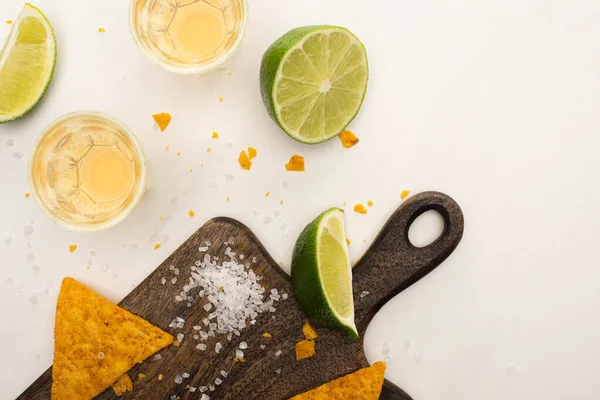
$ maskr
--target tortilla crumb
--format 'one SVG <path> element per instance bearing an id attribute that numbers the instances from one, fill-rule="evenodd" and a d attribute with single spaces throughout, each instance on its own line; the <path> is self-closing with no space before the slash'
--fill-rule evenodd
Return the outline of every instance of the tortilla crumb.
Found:
<path id="1" fill-rule="evenodd" d="M 400 195 L 401 199 L 404 199 L 409 195 L 410 191 L 408 190 L 403 190 Z"/>
<path id="2" fill-rule="evenodd" d="M 250 160 L 254 159 L 257 155 L 257 150 L 253 147 L 249 147 L 248 150 L 248 156 Z"/>
<path id="3" fill-rule="evenodd" d="M 69 251 L 72 253 L 76 251 L 77 249 L 77 245 L 70 245 L 69 247 Z"/>
<path id="4" fill-rule="evenodd" d="M 127 391 L 132 391 L 133 389 L 133 383 L 131 379 L 127 373 L 125 373 L 114 383 L 111 385 L 114 391 L 117 396 L 121 396 L 123 394 Z"/>
<path id="5" fill-rule="evenodd" d="M 252 163 L 245 150 L 242 150 L 239 155 L 238 160 L 239 163 L 241 168 L 249 171 L 252 165 Z"/>
<path id="6" fill-rule="evenodd" d="M 223 102 L 224 98 L 220 96 L 219 98 L 219 102 Z"/>
<path id="7" fill-rule="evenodd" d="M 179 152 L 178 151 L 177 156 L 181 156 L 181 152 Z"/>
<path id="8" fill-rule="evenodd" d="M 162 217 L 160 217 L 159 220 L 162 221 L 165 219 Z"/>
<path id="9" fill-rule="evenodd" d="M 361 204 L 356 204 L 354 207 L 354 211 L 357 213 L 363 214 L 367 214 L 367 211 L 365 207 Z"/>
<path id="10" fill-rule="evenodd" d="M 25 198 L 28 198 L 32 195 L 30 193 L 25 193 Z"/>
<path id="11" fill-rule="evenodd" d="M 189 170 L 190 173 L 194 171 L 193 170 L 191 167 Z"/>
<path id="12" fill-rule="evenodd" d="M 215 131 L 213 131 L 212 136 L 213 139 L 217 139 L 219 138 L 219 134 Z"/>
<path id="13" fill-rule="evenodd" d="M 160 248 L 161 248 L 161 244 L 159 243 L 158 243 L 154 245 L 154 250 L 156 250 Z"/>
<path id="14" fill-rule="evenodd" d="M 369 207 L 372 207 L 374 203 L 372 202 L 374 201 L 369 200 L 367 204 L 368 204 Z"/>
<path id="15" fill-rule="evenodd" d="M 167 144 L 165 147 L 165 150 L 169 150 L 170 148 L 169 144 L 168 146 Z"/>
<path id="16" fill-rule="evenodd" d="M 302 156 L 297 155 L 293 155 L 285 166 L 285 167 L 287 171 L 302 172 L 305 170 L 305 166 L 304 157 Z"/>
<path id="17" fill-rule="evenodd" d="M 138 380 L 141 380 L 145 378 L 146 376 L 145 374 L 141 373 L 139 373 L 138 376 Z"/>
<path id="18" fill-rule="evenodd" d="M 6 21 L 6 24 L 10 25 L 11 23 L 12 25 L 13 21 L 9 19 L 9 20 Z"/>
<path id="19" fill-rule="evenodd" d="M 158 377 L 158 379 L 159 381 L 163 379 L 163 374 L 159 374 Z"/>
<path id="20" fill-rule="evenodd" d="M 283 205 L 284 201 L 282 200 L 280 200 L 280 205 Z"/>
<path id="21" fill-rule="evenodd" d="M 91 269 L 91 266 L 90 265 L 86 265 L 86 269 L 89 269 L 87 270 Z"/>
<path id="22" fill-rule="evenodd" d="M 188 213 L 188 214 L 190 217 L 194 217 L 195 215 L 194 211 L 190 209 Z"/>
<path id="23" fill-rule="evenodd" d="M 178 347 L 180 346 L 180 342 L 176 340 L 172 342 L 173 346 Z"/>
<path id="24" fill-rule="evenodd" d="M 270 333 L 266 332 L 264 334 L 263 332 L 263 337 L 267 338 L 271 338 L 272 336 Z"/>
<path id="25" fill-rule="evenodd" d="M 211 148 L 209 148 L 211 147 L 207 148 L 207 152 L 211 152 Z"/>
<path id="26" fill-rule="evenodd" d="M 229 202 L 230 201 L 230 197 L 229 196 L 226 198 L 226 202 Z"/>
<path id="27" fill-rule="evenodd" d="M 349 247 L 351 244 L 351 240 L 348 238 L 346 238 L 346 242 Z"/>
<path id="28" fill-rule="evenodd" d="M 106 32 L 105 28 L 101 27 L 99 27 L 98 30 L 99 33 L 104 33 Z"/>
<path id="29" fill-rule="evenodd" d="M 228 75 L 232 75 L 232 73 L 234 72 L 230 71 L 229 70 Z"/>
<path id="30" fill-rule="evenodd" d="M 354 133 L 348 130 L 344 130 L 339 136 L 343 146 L 346 148 L 350 148 L 357 144 L 360 140 L 356 137 Z"/>
<path id="31" fill-rule="evenodd" d="M 265 195 L 265 197 L 268 197 L 270 194 L 270 192 L 266 192 Z"/>
<path id="32" fill-rule="evenodd" d="M 171 122 L 172 118 L 171 114 L 167 113 L 160 113 L 156 114 L 153 114 L 152 116 L 154 120 L 158 125 L 161 131 L 161 132 L 165 130 Z"/>
<path id="33" fill-rule="evenodd" d="M 299 360 L 311 357 L 315 354 L 315 344 L 313 340 L 303 340 L 295 344 L 296 356 L 296 360 Z"/>
<path id="34" fill-rule="evenodd" d="M 302 331 L 305 337 L 305 339 L 310 340 L 316 339 L 318 336 L 316 332 L 312 326 L 310 324 L 308 320 L 307 320 L 304 325 L 302 329 Z"/>

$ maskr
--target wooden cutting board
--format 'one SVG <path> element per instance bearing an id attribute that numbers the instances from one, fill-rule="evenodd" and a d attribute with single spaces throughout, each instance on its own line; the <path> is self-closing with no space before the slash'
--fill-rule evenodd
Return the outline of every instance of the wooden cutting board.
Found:
<path id="1" fill-rule="evenodd" d="M 183 333 L 185 337 L 179 347 L 171 346 L 160 352 L 162 359 L 156 360 L 152 357 L 128 371 L 134 382 L 134 390 L 123 395 L 122 399 L 169 399 L 173 394 L 182 399 L 200 399 L 199 390 L 191 394 L 186 386 L 198 387 L 212 384 L 218 376 L 224 381 L 210 395 L 211 399 L 266 400 L 286 399 L 368 365 L 363 348 L 363 339 L 368 325 L 375 314 L 386 302 L 430 272 L 452 253 L 460 241 L 463 231 L 463 215 L 457 203 L 446 195 L 435 192 L 426 192 L 408 198 L 390 218 L 372 245 L 353 270 L 353 283 L 356 323 L 361 339 L 354 341 L 340 333 L 317 327 L 316 356 L 299 361 L 295 360 L 295 343 L 303 339 L 302 327 L 306 319 L 294 297 L 289 276 L 276 264 L 252 232 L 240 222 L 227 218 L 216 218 L 206 223 L 168 258 L 145 280 L 118 304 L 173 334 Z M 197 249 L 207 241 L 211 241 L 210 253 L 224 260 L 224 252 L 231 237 L 235 240 L 232 250 L 245 256 L 244 260 L 262 279 L 261 283 L 265 289 L 277 288 L 280 293 L 289 293 L 289 298 L 275 303 L 276 312 L 260 314 L 255 325 L 250 325 L 230 342 L 222 334 L 207 341 L 208 348 L 205 352 L 195 349 L 197 341 L 192 338 L 194 325 L 200 325 L 208 313 L 203 308 L 204 301 L 196 300 L 190 308 L 183 302 L 175 302 L 174 297 L 180 292 L 191 265 L 202 256 Z M 416 248 L 408 241 L 408 228 L 417 217 L 428 210 L 438 210 L 445 222 L 445 230 L 435 242 L 423 248 Z M 51 367 L 33 383 L 18 399 L 23 400 L 50 399 Z M 381 399 L 412 399 L 403 391 L 386 380 Z M 235 351 L 242 340 L 249 344 L 245 352 L 246 363 L 234 362 Z M 183 329 L 168 328 L 176 315 L 187 320 Z M 175 273 L 168 268 L 173 265 L 180 269 L 178 283 L 170 284 Z M 116 399 L 114 392 L 109 388 L 97 399 Z M 191 374 L 180 384 L 175 383 L 176 374 Z M 217 354 L 214 349 L 217 339 L 224 348 Z M 220 374 L 221 369 L 229 373 L 225 379 Z M 145 379 L 137 380 L 138 373 L 144 373 Z M 272 338 L 262 337 L 268 331 Z M 368 295 L 361 297 L 363 291 L 369 291 Z M 160 284 L 164 276 L 168 283 Z M 250 262 L 255 256 L 257 263 Z"/>

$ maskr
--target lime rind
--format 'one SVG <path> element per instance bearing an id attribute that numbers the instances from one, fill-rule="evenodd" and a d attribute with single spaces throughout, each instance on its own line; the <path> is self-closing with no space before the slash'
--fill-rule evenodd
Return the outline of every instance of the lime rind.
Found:
<path id="1" fill-rule="evenodd" d="M 10 114 L 4 115 L 0 115 L 0 124 L 10 122 L 21 118 L 34 109 L 46 92 L 52 79 L 54 72 L 56 63 L 57 49 L 56 40 L 53 28 L 48 20 L 41 10 L 29 3 L 25 3 L 20 15 L 14 23 L 8 38 L 4 46 L 0 52 L 0 72 L 9 58 L 14 47 L 17 43 L 17 40 L 20 36 L 19 31 L 22 21 L 29 17 L 36 18 L 43 26 L 47 35 L 47 39 L 44 44 L 47 46 L 49 55 L 47 68 L 44 69 L 46 75 L 40 80 L 44 83 L 38 88 L 34 88 L 40 92 L 18 110 Z M 0 96 L 2 91 L 0 87 Z"/>

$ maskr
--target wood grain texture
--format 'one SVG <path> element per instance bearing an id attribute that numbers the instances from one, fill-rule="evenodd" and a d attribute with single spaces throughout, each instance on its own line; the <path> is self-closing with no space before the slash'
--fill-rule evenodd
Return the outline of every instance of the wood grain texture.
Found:
<path id="1" fill-rule="evenodd" d="M 285 399 L 367 366 L 363 345 L 364 332 L 377 311 L 390 299 L 430 272 L 452 253 L 460 241 L 463 230 L 463 216 L 458 204 L 446 195 L 435 192 L 425 192 L 409 198 L 390 218 L 370 248 L 353 270 L 353 286 L 357 326 L 361 339 L 354 341 L 339 333 L 317 327 L 316 356 L 299 361 L 295 360 L 295 343 L 304 338 L 301 329 L 306 318 L 294 298 L 289 277 L 274 261 L 251 231 L 241 223 L 228 218 L 216 218 L 206 223 L 123 300 L 119 305 L 173 334 L 183 333 L 185 337 L 179 347 L 172 346 L 160 352 L 162 360 L 150 358 L 128 371 L 134 382 L 134 391 L 123 394 L 122 399 L 167 399 L 174 394 L 181 399 L 199 399 L 199 392 L 190 393 L 186 385 L 197 387 L 212 385 L 217 377 L 224 381 L 210 395 L 212 399 Z M 207 340 L 208 349 L 204 352 L 195 349 L 197 341 L 192 338 L 194 325 L 199 325 L 208 314 L 203 308 L 204 300 L 196 300 L 190 308 L 183 302 L 175 302 L 174 297 L 180 292 L 191 266 L 202 256 L 197 249 L 207 241 L 213 243 L 209 252 L 224 261 L 225 243 L 234 238 L 233 252 L 244 255 L 244 262 L 263 278 L 261 283 L 265 289 L 277 288 L 280 293 L 289 293 L 289 298 L 275 303 L 276 312 L 260 314 L 255 325 L 249 326 L 230 342 L 223 335 Z M 408 228 L 417 217 L 428 210 L 438 210 L 445 222 L 445 230 L 435 242 L 423 248 L 416 248 L 408 241 Z M 51 374 L 50 368 L 17 399 L 22 400 L 45 400 L 50 398 Z M 387 380 L 380 399 L 411 400 L 410 396 Z M 245 363 L 234 363 L 235 351 L 241 341 L 246 341 Z M 174 329 L 167 327 L 176 315 L 187 320 L 183 329 Z M 170 282 L 175 275 L 169 268 L 172 264 L 181 270 L 176 285 Z M 109 388 L 96 399 L 116 399 L 114 392 Z M 174 380 L 177 375 L 186 372 L 191 376 L 178 385 Z M 224 347 L 218 354 L 213 350 L 217 340 Z M 226 379 L 220 375 L 221 369 L 229 373 Z M 145 379 L 137 380 L 138 373 L 144 373 Z M 362 291 L 368 291 L 370 295 L 359 297 Z M 272 338 L 262 337 L 268 331 Z M 164 276 L 168 283 L 160 284 Z"/>

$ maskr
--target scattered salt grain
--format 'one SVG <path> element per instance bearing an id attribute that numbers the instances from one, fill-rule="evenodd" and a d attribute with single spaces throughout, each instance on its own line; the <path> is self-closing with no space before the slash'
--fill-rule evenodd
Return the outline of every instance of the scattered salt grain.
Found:
<path id="1" fill-rule="evenodd" d="M 281 352 L 283 351 L 279 350 L 275 353 L 275 357 L 276 355 L 277 357 L 281 355 L 283 353 Z"/>
<path id="2" fill-rule="evenodd" d="M 264 350 L 266 347 L 266 346 L 262 344 L 261 343 L 260 348 Z"/>
<path id="3" fill-rule="evenodd" d="M 21 152 L 15 152 L 14 154 L 13 152 L 13 157 L 17 159 L 21 159 L 23 157 L 23 153 Z"/>
<path id="4" fill-rule="evenodd" d="M 182 375 L 182 378 L 186 379 L 190 377 L 190 374 L 186 372 L 185 371 Z"/>
<path id="5" fill-rule="evenodd" d="M 216 181 L 213 181 L 209 182 L 209 187 L 215 188 L 216 186 L 217 188 L 217 183 Z"/>
<path id="6" fill-rule="evenodd" d="M 281 372 L 281 369 L 277 369 L 275 372 L 278 374 L 282 373 Z"/>
<path id="7" fill-rule="evenodd" d="M 384 342 L 383 344 L 382 353 L 384 356 L 389 354 L 390 350 L 389 344 L 388 342 Z"/>
<path id="8" fill-rule="evenodd" d="M 210 391 L 214 391 L 215 389 L 216 388 L 212 385 L 209 385 L 209 389 Z"/>
<path id="9" fill-rule="evenodd" d="M 208 394 L 203 394 L 201 398 L 199 399 L 202 400 L 210 400 L 210 396 L 206 395 Z"/>
<path id="10" fill-rule="evenodd" d="M 242 342 L 240 342 L 239 347 L 240 349 L 244 350 L 248 348 L 248 344 L 244 341 Z"/>
<path id="11" fill-rule="evenodd" d="M 173 271 L 173 272 L 175 275 L 179 275 L 179 269 L 177 268 L 176 267 Z"/>
<path id="12" fill-rule="evenodd" d="M 184 337 L 184 334 L 179 333 L 176 337 L 177 337 L 177 341 L 179 342 L 183 342 L 182 341 Z"/>
<path id="13" fill-rule="evenodd" d="M 243 351 L 242 351 L 238 349 L 236 349 L 236 353 L 235 354 L 236 358 L 238 358 L 239 359 L 244 357 L 244 355 Z"/>
<path id="14" fill-rule="evenodd" d="M 228 375 L 226 371 L 222 370 L 221 369 L 220 373 L 225 379 Z"/>
<path id="15" fill-rule="evenodd" d="M 157 354 L 154 356 L 154 360 L 161 360 L 162 358 L 163 357 L 159 354 Z"/>
<path id="16" fill-rule="evenodd" d="M 209 248 L 207 247 L 199 247 L 199 252 L 206 252 Z"/>
<path id="17" fill-rule="evenodd" d="M 174 265 L 170 265 L 169 268 L 169 270 L 173 271 L 175 269 Z"/>
<path id="18" fill-rule="evenodd" d="M 405 340 L 404 344 L 403 345 L 404 349 L 407 350 L 410 348 L 411 344 L 409 340 Z"/>
<path id="19" fill-rule="evenodd" d="M 215 380 L 215 385 L 220 385 L 223 381 L 219 378 L 217 377 Z"/>
<path id="20" fill-rule="evenodd" d="M 367 291 L 363 291 L 360 293 L 360 297 L 363 298 L 367 296 L 368 294 L 369 296 L 369 292 Z"/>
<path id="21" fill-rule="evenodd" d="M 207 347 L 208 346 L 204 343 L 199 343 L 196 347 L 198 350 L 205 351 Z"/>
<path id="22" fill-rule="evenodd" d="M 175 378 L 174 380 L 176 382 L 174 383 L 181 384 L 183 380 L 182 376 L 178 374 Z"/>
<path id="23" fill-rule="evenodd" d="M 190 392 L 194 392 L 198 389 L 195 387 L 191 386 L 189 389 Z"/>
<path id="24" fill-rule="evenodd" d="M 175 284 L 177 282 L 177 278 L 172 278 L 171 281 L 172 284 Z"/>
<path id="25" fill-rule="evenodd" d="M 101 270 L 104 271 L 108 271 L 109 267 L 106 263 L 105 263 L 101 265 Z M 163 283 L 164 285 L 164 282 Z"/>
<path id="26" fill-rule="evenodd" d="M 225 176 L 225 178 L 226 180 L 231 182 L 232 181 L 234 180 L 234 175 L 233 175 L 229 173 L 228 172 Z"/>
<path id="27" fill-rule="evenodd" d="M 212 307 L 213 306 L 209 303 L 208 303 L 206 304 L 205 304 L 203 308 L 204 308 L 205 311 L 210 311 Z"/>
<path id="28" fill-rule="evenodd" d="M 200 385 L 199 390 L 201 393 L 203 392 L 206 392 L 208 389 L 208 387 L 206 386 L 201 386 Z"/>
<path id="29" fill-rule="evenodd" d="M 11 139 L 7 139 L 5 143 L 7 147 L 12 147 L 14 145 L 14 141 L 11 137 Z"/>
<path id="30" fill-rule="evenodd" d="M 12 237 L 10 236 L 6 236 L 4 240 L 4 241 L 6 244 L 10 244 L 12 241 Z"/>
<path id="31" fill-rule="evenodd" d="M 419 350 L 415 350 L 413 354 L 414 359 L 417 361 L 421 361 L 422 357 L 422 352 Z"/>
<path id="32" fill-rule="evenodd" d="M 215 352 L 218 353 L 219 353 L 222 347 L 221 343 L 219 342 L 218 341 L 215 345 Z"/>
<path id="33" fill-rule="evenodd" d="M 35 273 L 37 273 L 41 270 L 40 266 L 36 264 L 35 266 L 34 264 L 32 268 Z"/>
<path id="34" fill-rule="evenodd" d="M 281 297 L 283 300 L 287 300 L 288 299 L 288 295 L 287 293 L 283 293 L 281 296 Z"/>
<path id="35" fill-rule="evenodd" d="M 33 233 L 33 227 L 30 225 L 26 225 L 23 231 L 24 235 L 29 235 Z"/>
<path id="36" fill-rule="evenodd" d="M 197 331 L 200 331 L 201 330 L 201 326 L 195 325 L 197 326 L 193 326 L 193 329 Z"/>
<path id="37" fill-rule="evenodd" d="M 270 224 L 273 220 L 273 218 L 269 216 L 266 216 L 263 221 L 264 224 Z"/>

